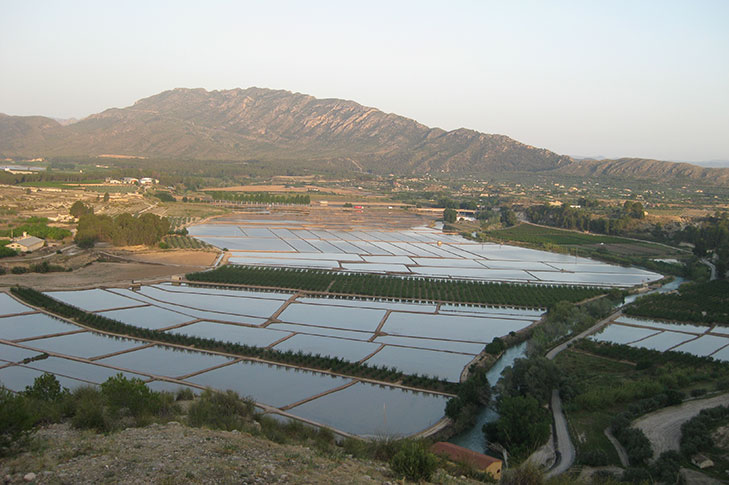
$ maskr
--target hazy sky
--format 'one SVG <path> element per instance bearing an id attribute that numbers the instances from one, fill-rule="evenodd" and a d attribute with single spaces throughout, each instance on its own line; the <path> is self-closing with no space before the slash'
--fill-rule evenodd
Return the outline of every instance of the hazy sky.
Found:
<path id="1" fill-rule="evenodd" d="M 257 86 L 353 100 L 445 129 L 464 127 L 490 133 L 506 134 L 522 142 L 573 155 L 635 156 L 677 160 L 729 159 L 729 0 L 695 0 L 459 1 L 260 1 L 250 2 L 180 1 L 66 1 L 0 0 L 0 112 L 16 115 L 39 114 L 56 117 L 82 117 L 107 108 L 128 106 L 137 100 L 177 86 L 216 89 Z"/>

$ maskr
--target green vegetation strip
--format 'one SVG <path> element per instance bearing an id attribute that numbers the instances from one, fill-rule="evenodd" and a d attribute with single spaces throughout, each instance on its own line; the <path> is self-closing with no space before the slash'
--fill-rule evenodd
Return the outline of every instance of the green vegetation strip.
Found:
<path id="1" fill-rule="evenodd" d="M 275 350 L 178 334 L 167 333 L 126 324 L 100 315 L 86 312 L 78 308 L 58 301 L 34 289 L 23 287 L 15 287 L 10 290 L 17 297 L 30 304 L 95 329 L 144 339 L 153 340 L 176 345 L 193 346 L 197 349 L 209 350 L 309 368 L 386 382 L 397 383 L 414 388 L 454 394 L 458 391 L 460 384 L 427 376 L 409 375 L 385 366 L 373 366 L 362 363 L 350 362 L 340 358 L 308 354 L 290 351 L 283 352 Z"/>
<path id="2" fill-rule="evenodd" d="M 487 235 L 501 240 L 514 241 L 536 244 L 573 245 L 599 244 L 601 243 L 608 244 L 635 243 L 632 241 L 619 237 L 604 235 L 596 235 L 545 227 L 538 226 L 530 224 L 521 224 L 510 228 L 488 232 Z"/>
<path id="3" fill-rule="evenodd" d="M 187 280 L 203 282 L 261 286 L 312 291 L 371 296 L 376 297 L 478 304 L 506 305 L 536 307 L 549 307 L 560 301 L 576 302 L 607 293 L 606 289 L 589 287 L 516 284 L 408 278 L 370 274 L 349 274 L 336 271 L 255 267 L 228 265 L 210 271 L 186 274 Z"/>
<path id="4" fill-rule="evenodd" d="M 218 200 L 238 202 L 263 203 L 282 204 L 308 205 L 310 202 L 310 195 L 275 195 L 265 192 L 244 192 L 212 191 L 206 191 L 214 200 Z"/>
<path id="5" fill-rule="evenodd" d="M 688 322 L 729 324 L 729 281 L 723 280 L 716 280 L 705 283 L 696 283 L 684 285 L 680 288 L 679 293 L 659 294 L 650 295 L 640 298 L 623 311 L 628 315 Z"/>

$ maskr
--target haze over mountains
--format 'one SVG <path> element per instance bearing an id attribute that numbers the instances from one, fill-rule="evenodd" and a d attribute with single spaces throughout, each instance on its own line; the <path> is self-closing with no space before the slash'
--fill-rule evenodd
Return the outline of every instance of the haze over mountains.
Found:
<path id="1" fill-rule="evenodd" d="M 652 160 L 625 158 L 617 160 L 580 160 L 523 144 L 503 135 L 485 134 L 466 129 L 449 131 L 425 126 L 410 119 L 340 99 L 317 99 L 311 96 L 280 90 L 250 88 L 219 91 L 199 89 L 173 89 L 138 101 L 131 107 L 110 109 L 70 124 L 39 116 L 19 117 L 0 114 L 0 155 L 30 157 L 119 155 L 200 160 L 274 160 L 322 170 L 331 169 L 406 174 L 486 175 L 505 171 L 556 172 L 588 176 L 687 178 L 714 183 L 729 183 L 729 169 L 716 169 Z"/>

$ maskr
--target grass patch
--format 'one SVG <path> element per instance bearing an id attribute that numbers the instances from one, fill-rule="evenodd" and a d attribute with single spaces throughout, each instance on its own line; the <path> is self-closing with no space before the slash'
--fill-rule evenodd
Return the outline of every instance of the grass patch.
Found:
<path id="1" fill-rule="evenodd" d="M 568 245 L 611 244 L 630 243 L 635 242 L 620 237 L 605 235 L 598 235 L 538 226 L 526 223 L 504 229 L 487 232 L 486 235 L 500 240 L 521 242 L 534 244 L 547 245 L 557 245 L 561 246 Z"/>

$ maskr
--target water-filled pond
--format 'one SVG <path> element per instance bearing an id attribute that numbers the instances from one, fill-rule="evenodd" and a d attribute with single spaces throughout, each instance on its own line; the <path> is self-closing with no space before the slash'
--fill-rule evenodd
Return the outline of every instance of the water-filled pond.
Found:
<path id="1" fill-rule="evenodd" d="M 599 333 L 592 335 L 590 338 L 597 341 L 614 343 L 619 344 L 627 344 L 647 337 L 659 333 L 661 330 L 633 327 L 615 324 L 609 324 Z"/>
<path id="2" fill-rule="evenodd" d="M 144 328 L 156 330 L 195 320 L 195 316 L 152 306 L 141 307 L 110 311 L 98 313 L 101 315 L 130 325 Z"/>
<path id="3" fill-rule="evenodd" d="M 84 358 L 88 358 L 105 355 L 131 349 L 145 344 L 145 342 L 135 340 L 118 338 L 101 334 L 88 332 L 33 340 L 24 343 L 26 346 L 40 350 L 60 354 Z"/>
<path id="4" fill-rule="evenodd" d="M 692 340 L 674 349 L 676 351 L 687 352 L 699 356 L 707 356 L 715 352 L 719 349 L 729 344 L 729 340 L 728 338 L 705 335 L 693 340 Z"/>
<path id="5" fill-rule="evenodd" d="M 694 338 L 693 336 L 685 334 L 673 332 L 662 332 L 660 333 L 629 345 L 634 347 L 645 348 L 660 351 L 662 352 Z"/>
<path id="6" fill-rule="evenodd" d="M 685 332 L 700 334 L 706 333 L 710 328 L 709 326 L 690 324 L 661 322 L 653 320 L 634 318 L 623 316 L 615 320 L 617 323 L 625 323 L 637 325 L 664 330 L 672 331 Z"/>
<path id="7" fill-rule="evenodd" d="M 416 374 L 427 375 L 439 378 L 444 378 L 452 382 L 458 382 L 463 369 L 473 359 L 473 355 L 468 355 L 409 348 L 387 346 L 365 361 L 368 365 L 385 366 L 389 368 L 394 367 L 407 374 Z"/>
<path id="8" fill-rule="evenodd" d="M 160 346 L 154 346 L 98 360 L 98 363 L 110 366 L 118 367 L 146 374 L 163 376 L 176 378 L 226 363 L 233 360 L 223 356 L 207 353 L 183 350 Z"/>
<path id="9" fill-rule="evenodd" d="M 43 314 L 37 314 L 23 315 L 0 318 L 0 338 L 7 340 L 15 340 L 68 332 L 79 331 L 80 327 L 71 324 L 64 321 L 53 318 Z"/>
<path id="10" fill-rule="evenodd" d="M 354 362 L 359 361 L 380 348 L 379 344 L 357 340 L 298 334 L 278 344 L 273 349 L 283 351 L 291 350 L 295 352 L 300 350 L 306 353 L 317 355 L 333 357 L 337 357 Z"/>
<path id="11" fill-rule="evenodd" d="M 7 294 L 0 292 L 0 315 L 9 315 L 19 313 L 34 311 L 32 308 L 25 305 L 19 302 Z"/>
<path id="12" fill-rule="evenodd" d="M 373 334 L 369 332 L 354 331 L 337 329 L 300 324 L 279 323 L 275 323 L 267 326 L 266 328 L 306 334 L 311 335 L 315 335 L 327 337 L 336 337 L 350 339 L 367 341 Z"/>
<path id="13" fill-rule="evenodd" d="M 27 364 L 27 367 L 54 374 L 82 380 L 99 384 L 111 377 L 121 373 L 128 378 L 138 378 L 142 379 L 146 377 L 137 373 L 124 372 L 99 365 L 92 364 L 58 357 L 49 357 L 46 359 L 35 361 Z"/>
<path id="14" fill-rule="evenodd" d="M 186 380 L 192 383 L 221 390 L 232 389 L 242 396 L 252 398 L 254 401 L 276 407 L 283 407 L 343 385 L 349 383 L 350 379 L 302 370 L 288 367 L 254 362 L 243 361 L 196 375 Z"/>
<path id="15" fill-rule="evenodd" d="M 105 310 L 135 306 L 139 306 L 142 303 L 102 289 L 90 289 L 88 290 L 59 291 L 47 292 L 47 295 L 60 301 L 79 308 L 89 311 L 94 311 Z"/>
<path id="16" fill-rule="evenodd" d="M 0 343 L 0 360 L 7 362 L 13 362 L 17 363 L 29 358 L 38 357 L 41 353 L 23 348 Z"/>
<path id="17" fill-rule="evenodd" d="M 405 336 L 425 337 L 450 340 L 461 340 L 475 342 L 488 343 L 492 341 L 494 337 L 500 337 L 506 335 L 511 331 L 515 332 L 532 324 L 531 320 L 526 320 L 499 318 L 486 318 L 463 315 L 424 315 L 405 313 L 392 313 L 385 322 L 382 331 L 392 335 Z"/>
<path id="18" fill-rule="evenodd" d="M 424 338 L 403 337 L 395 336 L 381 336 L 374 339 L 374 342 L 397 346 L 413 347 L 418 348 L 445 351 L 473 354 L 474 355 L 479 353 L 483 350 L 484 345 L 480 343 L 472 343 L 440 340 Z"/>
<path id="19" fill-rule="evenodd" d="M 352 308 L 337 306 L 329 306 L 298 303 L 292 303 L 278 317 L 282 322 L 297 323 L 332 327 L 348 330 L 357 330 L 375 332 L 386 311 L 364 308 Z"/>
<path id="20" fill-rule="evenodd" d="M 9 366 L 4 368 L 0 369 L 0 385 L 12 391 L 19 392 L 23 391 L 27 386 L 31 386 L 36 378 L 41 376 L 45 373 L 43 371 L 23 366 Z M 70 389 L 90 385 L 90 383 L 83 381 L 60 376 L 56 376 L 62 387 Z"/>
<path id="21" fill-rule="evenodd" d="M 350 387 L 327 395 L 288 410 L 291 414 L 342 430 L 349 433 L 367 437 L 376 437 L 380 438 L 406 436 L 419 432 L 435 424 L 443 417 L 447 397 L 426 393 L 417 393 L 397 388 L 366 383 L 357 383 Z"/>
<path id="22" fill-rule="evenodd" d="M 266 328 L 258 328 L 203 321 L 169 330 L 168 333 L 171 333 L 218 340 L 224 342 L 229 342 L 258 347 L 265 347 L 291 334 L 292 333 L 288 332 Z"/>

